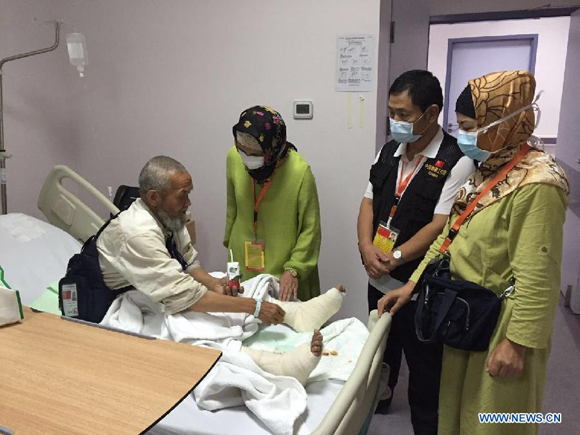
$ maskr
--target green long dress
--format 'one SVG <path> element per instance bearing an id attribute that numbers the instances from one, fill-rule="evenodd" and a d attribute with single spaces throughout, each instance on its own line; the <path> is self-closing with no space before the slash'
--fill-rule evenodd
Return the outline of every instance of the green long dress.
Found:
<path id="1" fill-rule="evenodd" d="M 563 190 L 547 184 L 528 184 L 514 191 L 482 210 L 464 223 L 450 248 L 452 274 L 458 279 L 470 280 L 499 294 L 508 287 L 511 276 L 516 278 L 516 290 L 503 305 L 501 315 L 487 352 L 468 352 L 445 346 L 440 390 L 439 435 L 537 434 L 538 424 L 517 424 L 479 423 L 478 413 L 487 412 L 510 413 L 541 412 L 554 317 L 559 295 L 563 234 L 567 197 Z M 527 348 L 523 372 L 515 378 L 492 378 L 485 371 L 488 358 L 497 345 L 506 338 Z M 410 279 L 416 283 L 429 260 L 435 257 L 449 228 L 449 222 L 454 222 L 458 215 L 452 215 L 444 232 L 431 247 L 425 259 Z"/>
<path id="2" fill-rule="evenodd" d="M 265 272 L 245 270 L 244 243 L 253 239 L 254 197 L 251 179 L 236 148 L 232 147 L 227 154 L 227 214 L 224 246 L 233 250 L 235 260 L 240 262 L 244 281 L 261 273 L 267 273 L 279 277 L 288 267 L 298 272 L 298 299 L 305 301 L 320 294 L 319 274 L 317 266 L 321 240 L 320 213 L 317 191 L 314 177 L 308 164 L 296 151 L 291 150 L 285 162 L 277 168 L 272 178 L 272 182 L 258 209 L 257 239 L 265 242 Z M 256 183 L 256 196 L 260 194 L 261 186 Z"/>

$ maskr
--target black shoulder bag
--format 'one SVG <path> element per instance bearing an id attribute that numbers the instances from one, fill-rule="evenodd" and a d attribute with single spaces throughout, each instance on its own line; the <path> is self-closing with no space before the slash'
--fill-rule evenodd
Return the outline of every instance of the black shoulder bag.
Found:
<path id="1" fill-rule="evenodd" d="M 502 300 L 513 294 L 515 281 L 499 297 L 492 291 L 469 281 L 451 279 L 450 257 L 447 251 L 463 222 L 470 216 L 480 199 L 505 177 L 508 172 L 526 155 L 530 148 L 527 143 L 518 153 L 469 205 L 454 223 L 440 249 L 441 256 L 429 263 L 419 283 L 419 295 L 417 309 L 415 315 L 415 327 L 418 340 L 425 342 L 440 342 L 454 348 L 471 351 L 484 351 L 488 349 L 490 341 L 500 315 Z"/>
<path id="2" fill-rule="evenodd" d="M 90 237 L 83 246 L 80 253 L 73 256 L 69 261 L 66 274 L 59 282 L 59 307 L 63 315 L 95 323 L 101 322 L 113 301 L 116 297 L 134 287 L 130 286 L 117 290 L 113 290 L 106 286 L 101 271 L 98 257 L 97 240 L 100 235 L 113 219 L 117 217 L 119 213 L 107 221 L 99 230 L 96 235 Z"/>

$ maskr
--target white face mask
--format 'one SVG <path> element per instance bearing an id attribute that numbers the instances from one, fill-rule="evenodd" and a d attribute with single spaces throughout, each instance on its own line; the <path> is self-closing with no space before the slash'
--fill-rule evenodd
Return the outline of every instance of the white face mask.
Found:
<path id="1" fill-rule="evenodd" d="M 250 170 L 255 170 L 260 168 L 265 165 L 264 164 L 264 156 L 249 156 L 242 151 L 242 150 L 238 148 L 238 150 L 239 154 L 243 161 L 245 166 Z"/>

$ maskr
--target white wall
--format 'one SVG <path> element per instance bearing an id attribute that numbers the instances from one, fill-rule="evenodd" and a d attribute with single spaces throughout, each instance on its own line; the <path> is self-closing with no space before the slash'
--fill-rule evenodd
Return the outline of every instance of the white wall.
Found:
<path id="1" fill-rule="evenodd" d="M 6 162 L 8 212 L 19 211 L 39 218 L 42 214 L 35 205 L 44 179 L 55 164 L 75 166 L 77 149 L 71 139 L 73 125 L 70 110 L 67 77 L 69 72 L 65 41 L 61 40 L 61 46 L 55 51 L 28 58 L 6 63 L 3 70 L 5 148 L 12 157 Z M 0 0 L 0 59 L 10 56 L 52 46 L 55 38 L 53 25 L 34 21 L 34 17 L 48 19 L 58 15 L 58 3 L 51 0 Z"/>
<path id="2" fill-rule="evenodd" d="M 198 249 L 207 270 L 224 269 L 227 254 L 221 243 L 225 224 L 225 160 L 227 151 L 233 144 L 231 128 L 242 110 L 254 104 L 266 104 L 280 110 L 288 125 L 289 138 L 312 166 L 319 190 L 323 236 L 320 267 L 323 290 L 342 281 L 350 290 L 343 313 L 366 317 L 366 278 L 357 248 L 356 220 L 375 149 L 377 109 L 377 92 L 365 93 L 364 127 L 358 125 L 358 94 L 353 95 L 353 129 L 347 129 L 347 93 L 335 93 L 333 85 L 337 34 L 379 34 L 380 0 L 322 0 L 314 2 L 306 0 L 279 1 L 263 0 L 228 1 L 178 0 L 54 0 L 60 9 L 59 18 L 70 24 L 66 32 L 76 30 L 85 33 L 90 62 L 83 80 L 78 78 L 73 68 L 65 65 L 70 108 L 67 114 L 69 147 L 76 150 L 75 169 L 104 193 L 107 186 L 136 185 L 139 170 L 150 157 L 165 153 L 183 162 L 193 175 L 194 185 L 192 212 L 197 224 Z M 294 121 L 291 112 L 293 99 L 313 99 L 315 118 L 311 121 Z M 17 21 L 10 29 L 19 41 L 24 34 Z M 14 162 L 14 170 L 25 170 L 26 164 Z M 9 0 L 10 12 L 19 1 Z"/>
<path id="3" fill-rule="evenodd" d="M 541 109 L 541 119 L 535 134 L 541 137 L 557 138 L 558 125 L 563 84 L 569 27 L 570 21 L 569 17 L 535 19 L 451 24 L 432 25 L 430 32 L 428 67 L 439 79 L 444 90 L 445 89 L 447 68 L 448 40 L 455 38 L 527 34 L 538 34 L 538 44 L 535 71 L 535 75 L 537 83 L 537 91 L 545 91 L 538 103 Z"/>

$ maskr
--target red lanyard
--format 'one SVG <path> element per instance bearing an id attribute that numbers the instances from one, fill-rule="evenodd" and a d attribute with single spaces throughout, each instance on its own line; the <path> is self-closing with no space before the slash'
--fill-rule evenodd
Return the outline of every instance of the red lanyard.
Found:
<path id="1" fill-rule="evenodd" d="M 502 181 L 509 171 L 515 167 L 524 157 L 530 149 L 530 145 L 526 143 L 516 155 L 503 169 L 478 195 L 467 207 L 465 211 L 457 218 L 453 226 L 450 230 L 440 249 L 440 254 L 445 254 L 454 238 L 458 232 L 463 222 L 468 218 L 475 208 L 480 200 L 484 196 L 496 185 L 501 181 Z"/>
<path id="2" fill-rule="evenodd" d="M 256 235 L 257 229 L 258 212 L 258 208 L 260 204 L 265 196 L 269 188 L 272 181 L 272 178 L 265 184 L 256 200 L 256 190 L 255 181 L 253 178 L 251 179 L 254 197 L 254 212 L 253 229 L 254 235 Z"/>
<path id="3" fill-rule="evenodd" d="M 400 174 L 398 180 L 399 184 L 396 190 L 395 201 L 390 211 L 389 220 L 393 218 L 397 209 L 400 199 L 407 187 L 413 175 L 423 160 L 424 156 L 421 155 L 414 168 L 407 177 L 403 178 L 405 163 L 401 161 L 401 169 Z"/>

